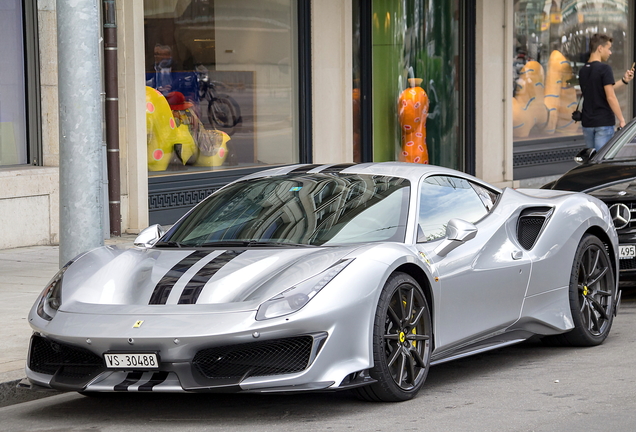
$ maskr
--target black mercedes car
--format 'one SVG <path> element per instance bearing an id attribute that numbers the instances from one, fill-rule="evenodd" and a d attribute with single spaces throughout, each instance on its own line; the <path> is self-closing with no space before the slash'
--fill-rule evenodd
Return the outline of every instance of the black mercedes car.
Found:
<path id="1" fill-rule="evenodd" d="M 593 149 L 583 149 L 574 159 L 580 165 L 567 172 L 560 178 L 543 186 L 544 189 L 550 189 L 585 192 L 600 199 L 606 203 L 609 208 L 615 226 L 619 235 L 620 275 L 623 280 L 636 278 L 636 119 L 632 119 L 623 129 L 619 130 L 609 142 L 597 152 Z"/>

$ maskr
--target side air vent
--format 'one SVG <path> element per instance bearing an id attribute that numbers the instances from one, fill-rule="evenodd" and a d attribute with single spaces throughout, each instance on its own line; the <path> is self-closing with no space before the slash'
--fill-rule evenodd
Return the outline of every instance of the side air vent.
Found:
<path id="1" fill-rule="evenodd" d="M 534 246 L 538 238 L 546 223 L 552 214 L 554 209 L 550 207 L 536 207 L 523 210 L 518 220 L 517 227 L 517 238 L 519 242 L 524 249 L 529 250 Z"/>

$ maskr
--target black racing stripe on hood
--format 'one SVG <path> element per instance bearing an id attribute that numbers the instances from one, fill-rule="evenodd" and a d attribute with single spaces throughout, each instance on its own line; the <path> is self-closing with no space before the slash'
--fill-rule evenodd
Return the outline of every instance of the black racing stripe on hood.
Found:
<path id="1" fill-rule="evenodd" d="M 220 269 L 232 260 L 244 252 L 245 251 L 234 251 L 228 250 L 212 260 L 200 269 L 197 273 L 188 283 L 184 289 L 179 299 L 178 304 L 196 304 L 197 300 L 204 286 Z"/>
<path id="2" fill-rule="evenodd" d="M 168 372 L 155 372 L 149 381 L 138 387 L 138 391 L 152 391 L 153 387 L 162 383 L 166 380 L 169 374 Z"/>
<path id="3" fill-rule="evenodd" d="M 174 285 L 188 269 L 211 252 L 207 251 L 196 251 L 189 255 L 178 263 L 164 275 L 155 288 L 151 296 L 149 303 L 151 305 L 165 304 Z"/>
<path id="4" fill-rule="evenodd" d="M 142 378 L 143 374 L 143 372 L 130 372 L 126 377 L 126 379 L 119 384 L 115 385 L 113 390 L 116 391 L 127 391 L 129 386 L 130 386 L 136 383 Z"/>

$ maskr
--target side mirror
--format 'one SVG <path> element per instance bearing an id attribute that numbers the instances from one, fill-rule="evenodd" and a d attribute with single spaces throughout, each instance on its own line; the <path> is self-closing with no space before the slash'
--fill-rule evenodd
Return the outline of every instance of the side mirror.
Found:
<path id="1" fill-rule="evenodd" d="M 145 248 L 150 248 L 165 234 L 165 230 L 158 224 L 154 224 L 141 231 L 134 241 L 134 245 L 138 247 Z"/>
<path id="2" fill-rule="evenodd" d="M 459 246 L 475 237 L 477 233 L 477 227 L 473 224 L 461 219 L 454 218 L 449 221 L 446 228 L 446 239 L 435 249 L 435 253 L 440 256 L 445 256 L 450 252 Z"/>
<path id="3" fill-rule="evenodd" d="M 583 164 L 588 162 L 596 153 L 596 149 L 592 148 L 587 148 L 582 150 L 574 157 L 574 161 L 578 164 Z"/>

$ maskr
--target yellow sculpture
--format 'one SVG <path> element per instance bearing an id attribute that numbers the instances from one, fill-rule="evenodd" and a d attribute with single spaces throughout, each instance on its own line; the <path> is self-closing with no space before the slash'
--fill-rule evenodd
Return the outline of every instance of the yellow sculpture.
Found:
<path id="1" fill-rule="evenodd" d="M 180 156 L 181 162 L 184 166 L 197 151 L 196 146 L 187 128 L 178 128 L 170 107 L 166 99 L 160 92 L 155 89 L 150 87 L 146 87 L 146 112 L 147 134 L 148 169 L 151 171 L 162 171 L 166 170 L 173 156 L 175 149 L 175 145 L 181 144 Z"/>
<path id="2" fill-rule="evenodd" d="M 571 115 L 577 104 L 577 96 L 575 88 L 567 83 L 573 76 L 571 65 L 567 58 L 556 49 L 550 55 L 545 81 L 542 65 L 535 61 L 531 61 L 525 64 L 521 70 L 516 85 L 516 94 L 512 101 L 513 111 L 513 137 L 518 138 L 527 138 L 533 128 L 543 131 L 545 135 L 559 133 L 572 134 L 578 131 L 579 125 L 571 120 Z"/>
<path id="3" fill-rule="evenodd" d="M 546 133 L 555 133 L 559 117 L 558 113 L 559 109 L 562 104 L 561 96 L 563 87 L 567 85 L 566 81 L 571 78 L 572 74 L 570 65 L 566 58 L 559 51 L 553 50 L 548 61 L 548 68 L 546 76 L 545 91 L 545 104 L 550 114 L 546 128 Z M 567 74 L 569 70 L 569 77 Z"/>
<path id="4" fill-rule="evenodd" d="M 577 103 L 577 96 L 576 89 L 568 83 L 573 77 L 573 72 L 570 62 L 562 59 L 558 66 L 560 69 L 561 75 L 560 102 L 557 108 L 557 114 L 556 133 L 561 133 L 570 134 L 574 133 L 579 129 L 579 125 L 572 120 L 572 112 L 576 109 Z"/>
<path id="5" fill-rule="evenodd" d="M 224 162 L 228 154 L 228 151 L 226 143 L 230 140 L 230 136 L 226 132 L 214 130 L 215 131 L 207 131 L 213 134 L 214 138 L 214 144 L 207 150 L 200 146 L 200 151 L 195 163 L 196 166 L 221 166 Z"/>
<path id="6" fill-rule="evenodd" d="M 192 109 L 193 104 L 185 99 L 184 95 L 180 92 L 171 92 L 166 97 L 178 126 L 178 130 L 183 128 L 183 134 L 188 134 L 188 140 L 195 144 L 196 152 L 192 159 L 186 162 L 198 166 L 219 166 L 223 164 L 227 156 L 228 152 L 226 142 L 231 139 L 225 132 L 212 129 L 206 129 L 195 110 Z"/>
<path id="7" fill-rule="evenodd" d="M 180 163 L 206 167 L 221 166 L 228 155 L 227 142 L 230 138 L 225 132 L 216 130 L 207 130 L 192 109 L 192 103 L 186 101 L 182 94 L 178 92 L 172 92 L 165 97 L 158 91 L 150 87 L 146 87 L 146 110 L 148 165 L 149 171 L 163 171 L 167 169 L 175 154 Z"/>
<path id="8" fill-rule="evenodd" d="M 544 128 L 548 121 L 548 112 L 544 100 L 544 76 L 543 67 L 537 61 L 530 61 L 524 65 L 519 74 L 519 78 L 517 82 L 517 92 L 512 102 L 513 110 L 513 133 L 514 137 L 527 137 L 534 126 L 536 126 L 540 129 Z"/>

